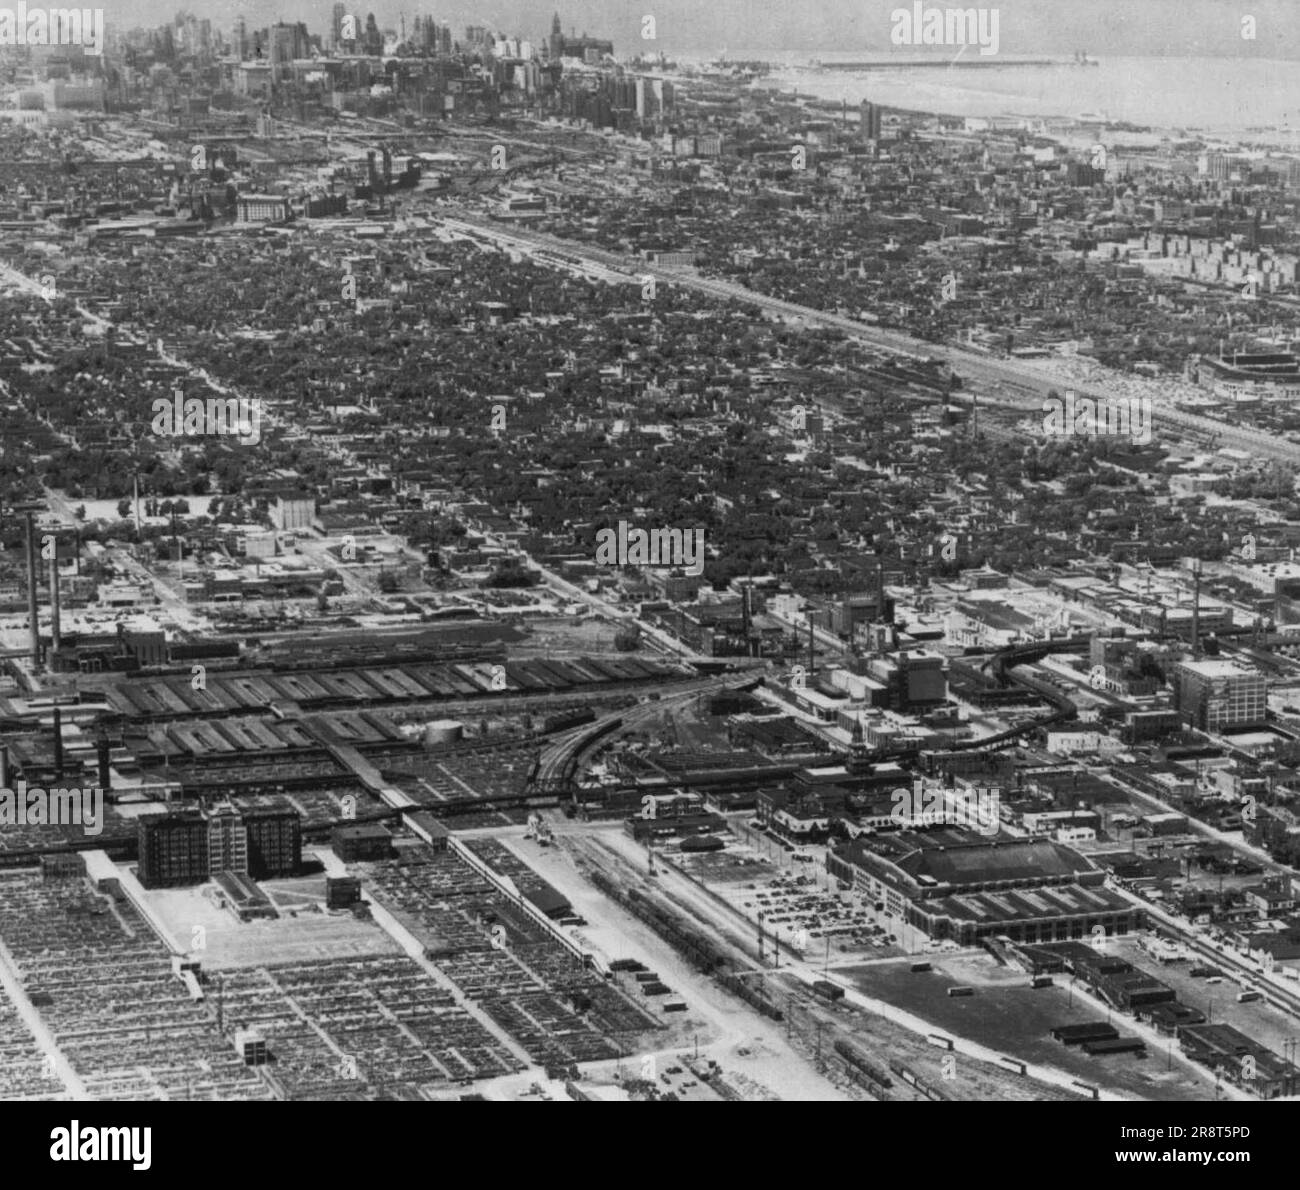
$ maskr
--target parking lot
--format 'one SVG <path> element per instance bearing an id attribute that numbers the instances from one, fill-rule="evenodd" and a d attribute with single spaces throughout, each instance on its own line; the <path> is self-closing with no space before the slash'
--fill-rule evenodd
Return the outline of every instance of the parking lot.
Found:
<path id="1" fill-rule="evenodd" d="M 757 925 L 762 913 L 764 931 L 784 945 L 813 959 L 824 957 L 831 961 L 903 953 L 891 939 L 890 929 L 876 921 L 874 912 L 857 895 L 828 889 L 826 872 L 817 863 L 793 864 L 785 871 L 749 845 L 737 842 L 721 853 L 670 855 L 664 857 Z"/>

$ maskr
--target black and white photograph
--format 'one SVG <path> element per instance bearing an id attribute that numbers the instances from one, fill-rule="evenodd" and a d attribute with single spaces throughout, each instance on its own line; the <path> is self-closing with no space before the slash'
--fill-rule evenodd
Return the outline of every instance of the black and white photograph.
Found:
<path id="1" fill-rule="evenodd" d="M 460 1103 L 835 1103 L 863 1110 L 869 1152 L 903 1148 L 957 1177 L 993 1147 L 1108 1178 L 1122 1165 L 1248 1166 L 1288 1148 L 1275 1104 L 1300 1100 L 1300 13 L 1295 0 L 1006 0 L 988 7 L 872 0 L 104 0 L 105 8 L 41 8 L 0 6 L 0 1098 L 13 1125 L 4 1172 L 22 1178 L 215 1171 L 255 1140 L 261 1172 L 377 1176 L 395 1147 L 484 1163 L 569 1148 L 591 1170 L 643 1164 L 621 1139 L 600 1157 L 570 1127 L 503 1142 L 503 1118 L 446 1143 Z M 679 1147 L 659 1136 L 646 1168 Z"/>

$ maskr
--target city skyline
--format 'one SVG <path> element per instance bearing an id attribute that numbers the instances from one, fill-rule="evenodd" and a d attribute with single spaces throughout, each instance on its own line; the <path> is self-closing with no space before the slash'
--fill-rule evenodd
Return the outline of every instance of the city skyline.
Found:
<path id="1" fill-rule="evenodd" d="M 891 13 L 912 8 L 893 0 L 820 0 L 794 9 L 778 0 L 725 0 L 702 11 L 693 0 L 671 0 L 647 5 L 639 0 L 581 0 L 562 5 L 531 0 L 489 0 L 485 4 L 457 0 L 430 10 L 439 23 L 449 22 L 458 40 L 468 25 L 483 25 L 496 32 L 538 40 L 549 30 L 553 12 L 559 11 L 564 30 L 613 39 L 620 56 L 658 52 L 711 54 L 721 51 L 891 52 Z M 1294 60 L 1300 57 L 1300 35 L 1287 0 L 1261 0 L 1247 12 L 1228 9 L 1216 0 L 1151 0 L 1137 8 L 1126 0 L 1097 0 L 1085 6 L 1061 4 L 1059 0 L 1018 0 L 1000 6 L 1002 33 L 1001 52 L 1008 55 L 1071 54 L 1082 50 L 1095 57 L 1210 57 Z M 182 7 L 227 32 L 240 14 L 255 11 L 250 6 L 177 6 L 159 1 L 133 0 L 105 9 L 108 26 L 124 29 L 168 23 Z M 328 30 L 331 5 L 317 0 L 285 0 L 257 20 L 259 27 L 279 21 L 304 21 L 313 34 Z M 363 17 L 372 10 L 382 27 L 396 29 L 402 12 L 410 20 L 420 9 L 393 2 L 355 9 Z M 639 32 L 644 15 L 656 17 L 657 40 L 643 42 Z M 1241 38 L 1241 20 L 1249 14 L 1258 24 L 1252 40 Z M 936 4 L 936 8 L 971 6 Z"/>

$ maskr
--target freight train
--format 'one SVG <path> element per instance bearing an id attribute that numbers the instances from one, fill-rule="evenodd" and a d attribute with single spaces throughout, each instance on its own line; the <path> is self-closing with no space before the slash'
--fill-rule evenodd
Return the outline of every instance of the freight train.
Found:
<path id="1" fill-rule="evenodd" d="M 758 988 L 731 973 L 720 973 L 715 976 L 717 982 L 727 990 L 748 1003 L 763 1015 L 775 1021 L 784 1021 L 784 1012 Z"/>
<path id="2" fill-rule="evenodd" d="M 887 1072 L 873 1061 L 860 1049 L 847 1040 L 836 1040 L 833 1048 L 846 1062 L 850 1067 L 864 1074 L 873 1082 L 883 1088 L 892 1087 L 893 1083 Z"/>
<path id="3" fill-rule="evenodd" d="M 784 1012 L 760 990 L 726 970 L 731 961 L 722 948 L 686 923 L 682 918 L 638 890 L 623 888 L 602 872 L 593 872 L 590 878 L 595 886 L 644 922 L 671 944 L 697 969 L 712 976 L 727 990 L 752 1006 L 763 1015 L 775 1021 L 784 1021 Z"/>
<path id="4" fill-rule="evenodd" d="M 682 919 L 659 905 L 638 890 L 623 888 L 602 872 L 594 872 L 590 877 L 595 886 L 647 924 L 676 948 L 698 969 L 711 975 L 728 964 L 729 960 L 719 947 L 703 935 L 689 927 Z"/>
<path id="5" fill-rule="evenodd" d="M 540 734 L 552 734 L 593 722 L 597 716 L 592 708 L 588 707 L 558 712 L 543 718 L 540 723 Z"/>
<path id="6" fill-rule="evenodd" d="M 936 1085 L 928 1083 L 903 1064 L 891 1059 L 888 1064 L 889 1069 L 931 1101 L 950 1101 L 952 1097 Z"/>

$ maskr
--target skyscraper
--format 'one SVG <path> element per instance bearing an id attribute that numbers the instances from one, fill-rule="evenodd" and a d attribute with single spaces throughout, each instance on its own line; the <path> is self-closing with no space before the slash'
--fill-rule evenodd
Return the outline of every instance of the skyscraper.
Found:
<path id="1" fill-rule="evenodd" d="M 883 112 L 879 106 L 863 99 L 860 110 L 859 134 L 862 140 L 879 141 L 882 135 L 882 122 Z"/>
<path id="2" fill-rule="evenodd" d="M 286 66 L 294 60 L 305 58 L 309 55 L 309 38 L 306 25 L 301 22 L 291 24 L 280 22 L 270 28 L 270 56 L 272 64 L 278 69 Z"/>
<path id="3" fill-rule="evenodd" d="M 378 28 L 374 14 L 367 14 L 363 42 L 363 52 L 370 56 L 378 56 L 382 54 L 384 41 L 383 36 Z"/>

